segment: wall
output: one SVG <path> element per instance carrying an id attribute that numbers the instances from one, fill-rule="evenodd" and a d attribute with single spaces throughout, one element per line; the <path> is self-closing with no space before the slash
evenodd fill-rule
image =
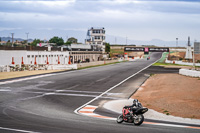
<path id="1" fill-rule="evenodd" d="M 23 63 L 26 65 L 34 65 L 36 62 L 37 66 L 39 64 L 48 64 L 46 63 L 53 64 L 59 64 L 60 61 L 60 64 L 68 64 L 69 58 L 69 52 L 67 51 L 35 51 L 17 50 L 0 50 L 0 66 L 11 65 L 21 65 L 22 63 L 22 56 L 23 58 Z M 14 64 L 11 63 L 13 62 Z"/>
<path id="2" fill-rule="evenodd" d="M 184 69 L 180 69 L 179 72 L 179 74 L 193 77 L 200 77 L 200 71 L 192 70 Z"/>

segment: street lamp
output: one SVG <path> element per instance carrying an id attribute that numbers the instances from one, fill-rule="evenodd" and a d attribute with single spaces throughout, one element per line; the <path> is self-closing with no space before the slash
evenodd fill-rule
<path id="1" fill-rule="evenodd" d="M 177 56 L 177 50 L 178 42 L 178 38 L 176 38 L 176 58 L 178 61 Z"/>
<path id="2" fill-rule="evenodd" d="M 30 33 L 26 33 L 27 35 L 27 46 L 28 44 L 28 34 Z"/>

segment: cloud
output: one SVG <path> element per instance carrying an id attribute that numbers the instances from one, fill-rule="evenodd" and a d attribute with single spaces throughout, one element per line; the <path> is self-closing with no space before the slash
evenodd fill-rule
<path id="1" fill-rule="evenodd" d="M 150 40 L 156 38 L 161 39 L 165 39 L 169 40 L 173 38 L 178 34 L 182 34 L 182 36 L 186 36 L 186 34 L 191 34 L 199 36 L 195 34 L 200 30 L 200 2 L 188 1 L 160 1 L 156 0 L 152 1 L 148 0 L 145 1 L 141 0 L 82 0 L 58 0 L 46 1 L 48 0 L 33 1 L 25 0 L 21 1 L 0 1 L 0 21 L 2 29 L 9 29 L 21 27 L 22 28 L 31 28 L 36 30 L 40 29 L 46 29 L 50 30 L 61 29 L 67 30 L 69 29 L 74 30 L 78 30 L 83 31 L 90 27 L 95 26 L 102 26 L 106 28 L 108 34 L 122 36 L 128 36 L 129 39 L 141 39 Z"/>

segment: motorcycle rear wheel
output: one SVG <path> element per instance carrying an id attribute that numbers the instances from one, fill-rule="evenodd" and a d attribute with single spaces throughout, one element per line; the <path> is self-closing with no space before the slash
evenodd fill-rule
<path id="1" fill-rule="evenodd" d="M 144 116 L 142 114 L 138 114 L 138 116 L 137 114 L 135 119 L 134 117 L 133 123 L 138 126 L 142 124 L 144 120 Z"/>
<path id="2" fill-rule="evenodd" d="M 125 120 L 123 120 L 123 115 L 120 115 L 118 116 L 116 121 L 118 122 L 116 123 L 121 123 Z"/>

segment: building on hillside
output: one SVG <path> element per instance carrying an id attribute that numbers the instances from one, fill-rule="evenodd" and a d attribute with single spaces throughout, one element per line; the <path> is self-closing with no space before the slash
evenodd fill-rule
<path id="1" fill-rule="evenodd" d="M 200 54 L 200 42 L 194 42 L 194 54 Z"/>

